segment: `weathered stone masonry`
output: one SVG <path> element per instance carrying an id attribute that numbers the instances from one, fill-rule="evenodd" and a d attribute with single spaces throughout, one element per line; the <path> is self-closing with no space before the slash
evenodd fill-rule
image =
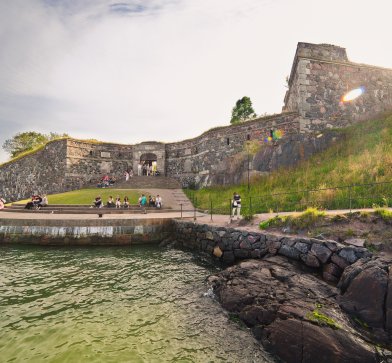
<path id="1" fill-rule="evenodd" d="M 219 258 L 224 264 L 231 264 L 239 260 L 253 258 L 259 259 L 266 255 L 281 255 L 299 261 L 310 267 L 321 270 L 324 280 L 338 282 L 345 268 L 362 258 L 371 256 L 371 253 L 364 248 L 343 245 L 335 241 L 324 241 L 312 238 L 280 236 L 259 232 L 250 232 L 228 228 L 175 220 L 175 239 L 185 247 L 211 255 L 214 253 L 214 249 L 218 248 L 222 254 Z"/>
<path id="2" fill-rule="evenodd" d="M 283 138 L 273 143 L 264 144 L 260 151 L 251 159 L 250 168 L 252 173 L 268 172 L 283 166 L 291 166 L 317 152 L 326 148 L 336 139 L 336 135 L 327 129 L 343 127 L 359 121 L 371 118 L 383 113 L 392 111 L 392 70 L 350 62 L 344 48 L 323 44 L 298 43 L 289 81 L 282 114 L 259 118 L 239 124 L 213 129 L 196 138 L 173 143 L 145 142 L 134 145 L 121 145 L 110 143 L 100 143 L 70 139 L 52 142 L 41 151 L 0 167 L 0 195 L 9 200 L 14 200 L 28 197 L 34 192 L 48 193 L 61 192 L 79 188 L 105 174 L 121 178 L 125 170 L 133 168 L 136 172 L 137 165 L 147 154 L 155 159 L 161 174 L 178 179 L 184 187 L 194 185 L 199 187 L 214 184 L 240 183 L 248 168 L 247 159 L 243 151 L 246 140 L 263 140 L 269 135 L 271 130 L 280 130 L 284 134 Z M 362 86 L 366 92 L 356 100 L 343 104 L 340 99 L 347 91 Z M 322 129 L 323 138 L 317 137 Z"/>
<path id="3" fill-rule="evenodd" d="M 284 111 L 295 111 L 301 114 L 301 132 L 308 132 L 335 127 L 344 127 L 358 120 L 365 120 L 375 116 L 392 110 L 392 70 L 378 67 L 355 63 L 349 61 L 345 49 L 337 46 L 323 44 L 317 45 L 305 43 L 299 43 L 297 49 L 289 80 L 289 89 L 286 93 Z M 349 91 L 363 86 L 365 92 L 357 100 L 343 104 L 341 100 L 343 95 Z"/>
<path id="4" fill-rule="evenodd" d="M 15 200 L 25 198 L 31 195 L 31 193 L 39 190 L 43 192 L 50 193 L 67 190 L 66 174 L 67 152 L 67 140 L 62 140 L 51 142 L 46 145 L 44 149 L 39 151 L 34 154 L 19 159 L 11 163 L 7 163 L 0 168 L 0 195 L 4 196 L 7 200 Z"/>

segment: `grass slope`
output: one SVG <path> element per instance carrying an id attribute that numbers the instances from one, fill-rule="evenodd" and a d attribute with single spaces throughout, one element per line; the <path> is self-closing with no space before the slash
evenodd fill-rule
<path id="1" fill-rule="evenodd" d="M 82 189 L 58 194 L 48 195 L 48 200 L 50 205 L 63 204 L 80 204 L 91 205 L 94 199 L 99 195 L 100 195 L 102 199 L 105 203 L 110 195 L 115 199 L 118 194 L 123 201 L 124 196 L 128 196 L 131 204 L 137 204 L 139 196 L 141 192 L 135 190 L 107 188 L 101 189 L 94 188 L 92 189 Z M 18 201 L 18 203 L 25 203 L 29 200 L 24 200 L 22 201 Z"/>
<path id="2" fill-rule="evenodd" d="M 229 201 L 234 191 L 239 192 L 242 198 L 244 213 L 257 212 L 272 210 L 277 211 L 303 210 L 310 206 L 329 209 L 338 208 L 348 208 L 350 204 L 349 200 L 351 194 L 351 207 L 371 207 L 374 203 L 382 205 L 388 204 L 388 198 L 392 198 L 392 183 L 378 186 L 357 187 L 335 190 L 331 189 L 318 192 L 298 192 L 304 190 L 329 188 L 339 186 L 380 182 L 392 182 L 392 115 L 376 120 L 367 121 L 339 131 L 342 135 L 344 141 L 338 142 L 325 151 L 314 156 L 291 169 L 280 169 L 267 176 L 257 178 L 252 180 L 249 194 L 246 185 L 212 187 L 196 191 L 186 190 L 187 195 L 194 200 L 197 207 L 208 210 L 212 201 L 214 211 L 228 214 L 229 206 Z M 288 192 L 292 194 L 271 195 Z"/>

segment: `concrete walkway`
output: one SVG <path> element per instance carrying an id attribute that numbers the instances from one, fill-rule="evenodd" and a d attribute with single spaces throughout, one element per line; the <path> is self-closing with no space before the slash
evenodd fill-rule
<path id="1" fill-rule="evenodd" d="M 62 214 L 20 213 L 7 212 L 5 209 L 0 212 L 0 224 L 2 219 L 25 219 L 32 220 L 36 219 L 65 220 L 84 220 L 99 219 L 98 214 Z M 115 220 L 122 219 L 144 219 L 155 218 L 153 219 L 181 218 L 181 213 L 167 211 L 169 212 L 145 214 L 105 214 L 101 219 Z M 211 220 L 211 215 L 204 213 L 196 212 L 196 222 L 201 223 L 219 226 L 226 226 L 231 225 L 237 227 L 241 220 L 231 220 L 228 215 L 213 215 Z M 246 225 L 248 226 L 257 226 L 262 221 L 273 217 L 277 215 L 276 213 L 265 213 L 261 214 L 256 214 L 251 222 Z M 324 211 L 328 215 L 346 214 L 350 212 L 350 210 L 346 209 L 347 210 L 338 210 Z M 194 211 L 183 211 L 182 217 L 187 219 L 194 220 L 195 215 Z M 351 212 L 373 212 L 375 209 L 353 209 Z M 302 212 L 283 212 L 278 214 L 282 216 L 289 215 L 298 215 Z M 387 209 L 392 211 L 392 207 Z"/>

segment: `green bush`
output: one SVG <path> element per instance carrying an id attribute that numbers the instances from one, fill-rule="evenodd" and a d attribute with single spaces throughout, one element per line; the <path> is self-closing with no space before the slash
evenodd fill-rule
<path id="1" fill-rule="evenodd" d="M 392 211 L 389 210 L 384 208 L 377 208 L 374 213 L 379 216 L 386 222 L 392 222 Z"/>

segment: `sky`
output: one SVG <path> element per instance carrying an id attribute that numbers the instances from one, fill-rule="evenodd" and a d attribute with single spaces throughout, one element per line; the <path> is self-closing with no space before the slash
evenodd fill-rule
<path id="1" fill-rule="evenodd" d="M 236 101 L 244 96 L 250 97 L 257 114 L 281 113 L 286 86 L 285 78 L 289 75 L 298 42 L 325 43 L 346 47 L 350 61 L 392 68 L 392 48 L 390 44 L 390 17 L 392 6 L 392 0 L 294 0 L 11 0 L 0 0 L 0 145 L 17 133 L 27 131 L 67 133 L 75 138 L 93 138 L 104 141 L 131 144 L 150 140 L 169 142 L 195 137 L 213 127 L 229 124 L 232 109 Z M 8 155 L 1 149 L 0 162 L 8 159 Z"/>

